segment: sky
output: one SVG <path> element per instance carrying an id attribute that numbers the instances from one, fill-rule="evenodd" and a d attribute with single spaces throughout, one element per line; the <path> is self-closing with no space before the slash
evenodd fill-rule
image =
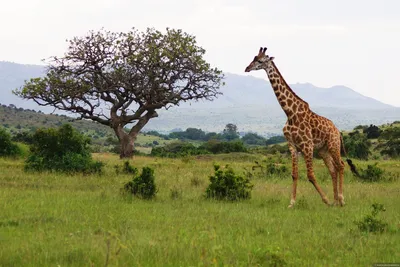
<path id="1" fill-rule="evenodd" d="M 249 0 L 245 1 L 233 0 L 92 0 L 15 0 L 11 1 L 1 0 L 0 19 L 0 60 L 26 64 L 43 64 L 42 59 L 57 55 L 61 55 L 66 51 L 67 39 L 84 35 L 91 30 L 129 31 L 133 27 L 144 31 L 148 26 L 163 31 L 167 27 L 180 29 L 195 36 L 198 44 L 206 50 L 205 58 L 213 66 L 227 72 L 244 75 L 250 75 L 266 79 L 266 75 L 263 71 L 244 73 L 245 68 L 255 56 L 261 46 L 268 48 L 267 53 L 275 58 L 275 63 L 289 84 L 308 82 L 319 87 L 331 87 L 337 85 L 345 85 L 362 94 L 376 99 L 385 103 L 400 107 L 400 74 L 400 0 L 337 0 L 333 1 L 311 0 Z"/>

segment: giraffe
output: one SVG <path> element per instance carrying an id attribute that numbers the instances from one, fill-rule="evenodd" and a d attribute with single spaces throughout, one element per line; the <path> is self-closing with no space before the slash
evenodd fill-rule
<path id="1" fill-rule="evenodd" d="M 340 132 L 335 126 L 332 121 L 313 112 L 306 101 L 297 96 L 284 79 L 274 62 L 274 58 L 265 54 L 267 48 L 261 47 L 258 54 L 246 68 L 245 72 L 263 69 L 265 70 L 278 101 L 287 117 L 287 121 L 283 129 L 284 136 L 287 140 L 292 160 L 292 176 L 293 182 L 289 209 L 295 205 L 298 176 L 298 152 L 302 153 L 306 163 L 308 180 L 311 182 L 321 197 L 323 202 L 329 205 L 328 198 L 317 182 L 314 174 L 313 165 L 313 154 L 314 150 L 318 152 L 327 167 L 332 178 L 334 198 L 334 205 L 345 205 L 343 193 L 344 165 L 340 155 L 341 149 L 342 137 Z"/>

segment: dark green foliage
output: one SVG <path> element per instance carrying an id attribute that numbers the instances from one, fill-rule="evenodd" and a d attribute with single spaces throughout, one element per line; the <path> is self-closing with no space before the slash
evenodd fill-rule
<path id="1" fill-rule="evenodd" d="M 366 125 L 359 125 L 355 127 L 354 130 L 363 130 L 369 127 Z"/>
<path id="2" fill-rule="evenodd" d="M 226 142 L 215 140 L 211 140 L 204 143 L 201 147 L 200 145 L 199 149 L 203 149 L 211 153 L 216 154 L 224 153 L 239 152 L 247 152 L 247 148 L 244 145 L 242 141 L 236 141 Z"/>
<path id="3" fill-rule="evenodd" d="M 31 146 L 31 154 L 28 158 L 25 166 L 26 170 L 42 171 L 47 170 L 51 170 L 63 172 L 73 172 L 96 173 L 100 173 L 104 164 L 100 162 L 94 162 L 91 156 L 89 146 L 89 139 L 85 137 L 72 128 L 72 126 L 66 124 L 57 129 L 52 128 L 46 129 L 40 129 L 35 132 L 33 136 L 33 142 Z"/>
<path id="4" fill-rule="evenodd" d="M 114 167 L 117 174 L 121 174 L 120 173 L 124 174 L 128 174 L 137 175 L 138 174 L 138 170 L 137 168 L 130 165 L 129 161 L 125 161 L 123 165 L 122 166 L 116 165 Z"/>
<path id="5" fill-rule="evenodd" d="M 266 145 L 277 144 L 282 143 L 287 141 L 285 137 L 282 135 L 277 135 L 279 136 L 274 136 L 269 138 L 269 139 L 266 140 Z"/>
<path id="6" fill-rule="evenodd" d="M 383 170 L 377 166 L 377 163 L 373 164 L 375 165 L 369 165 L 368 164 L 367 169 L 361 170 L 360 177 L 359 177 L 362 181 L 369 182 L 378 182 L 382 180 L 383 180 L 383 178 L 384 170 Z"/>
<path id="7" fill-rule="evenodd" d="M 367 138 L 370 139 L 378 138 L 380 135 L 382 131 L 376 126 L 371 124 L 369 127 L 363 129 L 363 133 L 366 134 Z"/>
<path id="8" fill-rule="evenodd" d="M 352 158 L 362 159 L 363 160 L 367 160 L 369 156 L 371 153 L 370 151 L 371 143 L 364 134 L 357 132 L 353 132 L 348 135 L 350 136 L 345 136 L 343 137 L 344 141 L 344 145 L 347 152 L 347 155 Z"/>
<path id="9" fill-rule="evenodd" d="M 173 132 L 168 135 L 169 138 L 172 139 L 176 138 L 182 140 L 190 140 L 207 141 L 211 139 L 222 139 L 221 135 L 214 132 L 208 133 L 206 134 L 203 130 L 195 128 L 188 128 L 184 131 L 177 131 Z"/>
<path id="10" fill-rule="evenodd" d="M 388 224 L 379 219 L 376 218 L 379 212 L 384 211 L 385 211 L 384 205 L 379 203 L 376 203 L 372 204 L 372 211 L 370 215 L 366 215 L 363 219 L 363 220 L 355 222 L 355 223 L 358 227 L 358 229 L 362 232 L 378 233 L 382 233 L 387 230 L 388 226 Z"/>
<path id="11" fill-rule="evenodd" d="M 215 132 L 209 132 L 208 134 L 207 132 L 204 138 L 204 141 L 215 140 L 221 140 L 222 138 L 221 134 L 219 134 Z"/>
<path id="12" fill-rule="evenodd" d="M 222 138 L 224 140 L 230 141 L 234 140 L 239 139 L 239 136 L 240 138 L 237 128 L 238 127 L 234 124 L 230 123 L 226 125 L 224 131 L 223 129 Z"/>
<path id="13" fill-rule="evenodd" d="M 380 153 L 383 155 L 387 155 L 391 157 L 396 158 L 400 157 L 400 138 L 395 139 L 395 138 L 391 139 L 390 139 L 385 143 L 384 148 Z"/>
<path id="14" fill-rule="evenodd" d="M 12 137 L 12 140 L 15 142 L 19 142 L 27 144 L 32 144 L 33 142 L 33 135 L 31 131 L 22 131 L 24 132 L 19 132 Z"/>
<path id="15" fill-rule="evenodd" d="M 151 156 L 166 157 L 171 157 L 171 158 L 188 156 L 193 155 L 197 155 L 208 154 L 212 153 L 215 154 L 237 152 L 247 152 L 247 150 L 243 143 L 240 141 L 225 142 L 216 140 L 211 140 L 198 147 L 197 147 L 190 143 L 186 142 L 174 142 L 166 145 L 162 147 L 154 147 L 151 152 Z"/>
<path id="16" fill-rule="evenodd" d="M 242 138 L 241 140 L 246 144 L 251 145 L 265 145 L 266 143 L 266 139 L 263 137 L 255 133 L 246 133 Z"/>
<path id="17" fill-rule="evenodd" d="M 384 142 L 383 144 L 378 147 L 382 148 L 382 149 L 380 153 L 383 155 L 387 155 L 394 158 L 400 157 L 400 127 L 392 127 L 383 131 L 379 139 L 379 140 Z"/>
<path id="18" fill-rule="evenodd" d="M 124 185 L 124 191 L 128 193 L 130 193 L 140 198 L 147 199 L 151 199 L 155 197 L 157 191 L 155 182 L 154 171 L 152 168 L 148 167 L 143 167 L 142 172 L 141 174 L 133 178 L 133 180 Z"/>
<path id="19" fill-rule="evenodd" d="M 17 145 L 11 141 L 11 135 L 4 130 L 6 129 L 0 128 L 0 157 L 5 157 L 3 156 L 10 157 L 15 157 L 21 154 L 22 153 Z"/>
<path id="20" fill-rule="evenodd" d="M 163 138 L 164 140 L 168 140 L 171 138 L 167 135 L 165 135 L 153 130 L 154 131 L 148 131 L 144 133 L 144 135 L 148 134 L 149 135 L 157 136 Z"/>
<path id="21" fill-rule="evenodd" d="M 220 169 L 220 165 L 214 165 L 215 172 L 214 176 L 210 176 L 210 183 L 206 190 L 206 197 L 221 200 L 227 200 L 234 201 L 244 199 L 249 199 L 251 196 L 251 191 L 253 187 L 248 178 L 245 178 L 235 173 L 231 167 L 227 166 L 225 170 Z"/>
<path id="22" fill-rule="evenodd" d="M 151 154 L 152 156 L 165 157 L 171 157 L 171 158 L 187 156 L 192 155 L 208 154 L 209 153 L 205 150 L 200 148 L 195 147 L 193 144 L 185 142 L 174 142 L 161 147 L 156 147 L 152 148 Z"/>

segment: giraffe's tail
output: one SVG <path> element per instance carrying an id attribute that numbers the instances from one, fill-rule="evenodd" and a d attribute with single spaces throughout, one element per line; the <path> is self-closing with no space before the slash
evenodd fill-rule
<path id="1" fill-rule="evenodd" d="M 341 139 L 341 143 L 345 157 L 346 157 L 346 162 L 349 164 L 351 171 L 356 177 L 360 177 L 360 175 L 357 170 L 356 167 L 352 161 L 352 160 L 347 157 L 347 155 L 344 144 L 342 133 L 340 133 Z"/>

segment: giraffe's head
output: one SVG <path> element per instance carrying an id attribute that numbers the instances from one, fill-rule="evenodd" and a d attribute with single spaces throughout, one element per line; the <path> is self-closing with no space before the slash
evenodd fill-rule
<path id="1" fill-rule="evenodd" d="M 265 53 L 267 49 L 266 47 L 262 48 L 261 46 L 258 55 L 256 55 L 251 63 L 246 67 L 245 72 L 249 72 L 255 70 L 264 69 L 273 61 L 274 57 L 270 57 L 267 55 Z"/>

